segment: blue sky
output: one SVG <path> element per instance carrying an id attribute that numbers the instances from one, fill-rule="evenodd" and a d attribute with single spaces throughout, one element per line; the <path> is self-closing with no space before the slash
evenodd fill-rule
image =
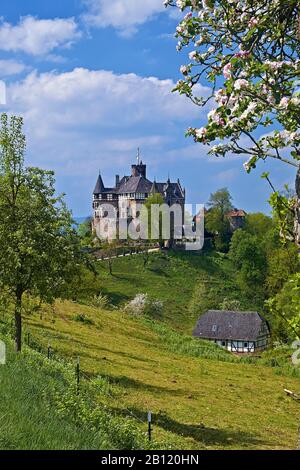
<path id="1" fill-rule="evenodd" d="M 0 78 L 7 84 L 7 104 L 0 110 L 24 115 L 27 140 L 27 163 L 56 171 L 58 191 L 65 193 L 68 204 L 75 216 L 85 216 L 91 212 L 91 195 L 99 169 L 107 186 L 113 183 L 115 173 L 127 174 L 131 163 L 135 162 L 137 147 L 141 148 L 142 159 L 148 164 L 148 177 L 164 181 L 169 174 L 172 179 L 180 178 L 187 191 L 188 203 L 206 203 L 211 192 L 226 185 L 231 191 L 235 205 L 249 211 L 268 210 L 269 188 L 259 175 L 270 169 L 274 185 L 280 188 L 286 183 L 293 185 L 294 171 L 279 163 L 260 164 L 255 172 L 248 176 L 243 169 L 244 157 L 218 159 L 205 155 L 208 149 L 184 137 L 186 128 L 192 125 L 199 127 L 205 123 L 205 111 L 197 108 L 186 99 L 170 92 L 180 75 L 179 66 L 188 61 L 185 52 L 176 52 L 176 41 L 173 36 L 179 16 L 173 9 L 164 10 L 163 0 L 67 0 L 61 1 L 35 0 L 2 0 L 0 10 Z"/>

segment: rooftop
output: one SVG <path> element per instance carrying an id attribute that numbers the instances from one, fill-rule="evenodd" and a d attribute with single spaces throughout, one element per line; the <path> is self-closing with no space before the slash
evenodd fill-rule
<path id="1" fill-rule="evenodd" d="M 200 317 L 193 332 L 193 336 L 200 337 L 207 339 L 215 339 L 219 340 L 226 339 L 250 341 L 255 341 L 259 335 L 264 319 L 258 312 L 250 311 L 248 312 L 234 311 L 209 310 Z"/>

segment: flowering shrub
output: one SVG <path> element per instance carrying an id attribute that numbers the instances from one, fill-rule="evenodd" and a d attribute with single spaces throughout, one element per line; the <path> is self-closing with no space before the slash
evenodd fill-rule
<path id="1" fill-rule="evenodd" d="M 177 50 L 182 50 L 185 46 L 194 48 L 189 53 L 189 63 L 181 67 L 182 78 L 177 84 L 175 90 L 186 95 L 197 105 L 204 106 L 210 100 L 213 104 L 213 109 L 209 112 L 207 124 L 203 127 L 188 129 L 187 134 L 193 137 L 196 142 L 211 146 L 209 153 L 219 157 L 230 153 L 247 155 L 248 159 L 243 166 L 248 173 L 256 167 L 258 161 L 273 158 L 299 169 L 300 154 L 299 107 L 300 103 L 299 16 L 299 0 L 166 0 L 164 5 L 176 7 L 187 13 L 177 27 L 176 34 L 178 41 Z M 203 80 L 211 84 L 209 96 L 197 96 L 198 85 Z"/>
<path id="2" fill-rule="evenodd" d="M 149 298 L 148 294 L 137 294 L 134 299 L 127 303 L 125 307 L 125 311 L 130 314 L 137 316 L 147 315 L 155 317 L 161 317 L 163 314 L 163 303 L 158 300 L 153 300 Z"/>

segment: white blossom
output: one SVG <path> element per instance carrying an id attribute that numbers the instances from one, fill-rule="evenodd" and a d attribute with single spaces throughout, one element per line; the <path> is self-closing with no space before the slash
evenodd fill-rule
<path id="1" fill-rule="evenodd" d="M 241 90 L 243 88 L 247 88 L 249 86 L 249 82 L 245 79 L 238 79 L 235 81 L 234 88 L 237 90 Z"/>

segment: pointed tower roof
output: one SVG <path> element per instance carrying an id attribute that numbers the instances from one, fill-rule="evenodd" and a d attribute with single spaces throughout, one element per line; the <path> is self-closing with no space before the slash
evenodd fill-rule
<path id="1" fill-rule="evenodd" d="M 104 191 L 105 189 L 101 175 L 101 173 L 100 172 L 96 183 L 96 184 L 93 194 L 98 194 Z"/>
<path id="2" fill-rule="evenodd" d="M 168 179 L 164 189 L 165 192 L 170 192 L 172 189 L 171 180 L 170 182 L 170 178 L 168 175 Z"/>
<path id="3" fill-rule="evenodd" d="M 159 189 L 157 184 L 155 179 L 152 185 L 150 193 L 152 194 L 159 193 Z"/>

